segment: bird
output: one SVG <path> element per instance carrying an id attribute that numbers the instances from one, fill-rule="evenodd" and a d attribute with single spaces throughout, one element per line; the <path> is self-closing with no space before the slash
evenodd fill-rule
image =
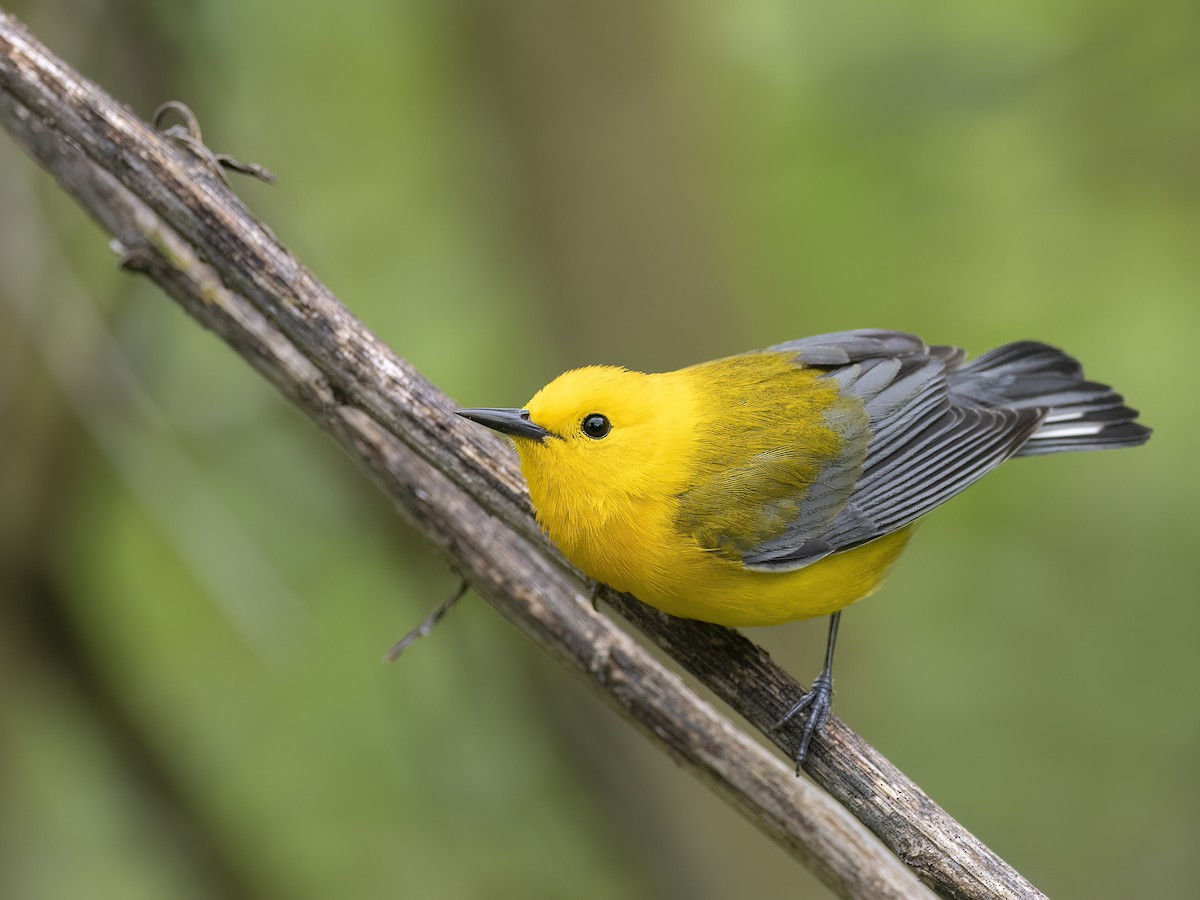
<path id="1" fill-rule="evenodd" d="M 923 517 L 1009 458 L 1139 446 L 1152 434 L 1110 386 L 1085 379 L 1080 362 L 1053 346 L 1028 339 L 1006 344 L 968 361 L 962 348 L 929 344 L 907 332 L 860 329 L 807 337 L 665 373 L 643 373 L 616 366 L 588 366 L 565 372 L 537 392 L 523 408 L 462 408 L 457 414 L 512 438 L 538 522 L 551 541 L 590 579 L 628 593 L 669 614 L 734 627 L 764 626 L 829 615 L 823 669 L 775 727 L 804 714 L 794 759 L 799 773 L 815 735 L 824 735 L 833 697 L 832 665 L 842 609 L 876 592 Z"/>

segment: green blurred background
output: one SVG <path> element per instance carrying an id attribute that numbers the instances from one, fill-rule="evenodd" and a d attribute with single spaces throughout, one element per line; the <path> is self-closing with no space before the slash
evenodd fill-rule
<path id="1" fill-rule="evenodd" d="M 1157 435 L 1140 451 L 1015 461 L 931 517 L 884 592 L 847 613 L 839 655 L 837 711 L 975 833 L 1053 897 L 1181 896 L 1193 892 L 1200 835 L 1200 605 L 1197 600 L 1194 356 L 1200 313 L 1200 7 L 1192 0 L 943 4 L 724 2 L 200 2 L 26 0 L 10 6 L 46 44 L 145 117 L 166 98 L 191 104 L 212 147 L 275 169 L 275 188 L 238 178 L 236 188 L 273 230 L 384 340 L 465 405 L 517 405 L 563 368 L 600 361 L 658 370 L 819 332 L 864 326 L 895 327 L 978 351 L 1027 336 L 1064 346 L 1139 407 Z M 620 721 L 473 595 L 395 666 L 380 655 L 453 587 L 454 577 L 330 443 L 146 281 L 117 271 L 105 237 L 8 140 L 0 137 L 0 890 L 2 898 L 695 898 L 828 896 L 810 876 Z M 801 680 L 816 674 L 823 623 L 755 632 Z"/>

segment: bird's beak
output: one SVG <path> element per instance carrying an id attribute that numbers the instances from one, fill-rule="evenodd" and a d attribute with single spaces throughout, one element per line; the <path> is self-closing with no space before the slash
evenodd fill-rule
<path id="1" fill-rule="evenodd" d="M 512 436 L 529 439 L 542 443 L 554 434 L 541 426 L 531 421 L 529 411 L 525 409 L 482 408 L 456 410 L 458 415 L 502 433 Z"/>

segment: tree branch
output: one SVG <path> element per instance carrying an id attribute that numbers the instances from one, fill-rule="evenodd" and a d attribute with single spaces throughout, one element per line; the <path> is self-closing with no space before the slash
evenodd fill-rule
<path id="1" fill-rule="evenodd" d="M 917 876 L 941 896 L 957 898 L 1033 898 L 1043 896 L 836 718 L 812 748 L 808 772 L 845 810 L 724 718 L 608 619 L 593 612 L 587 583 L 547 544 L 535 524 L 514 455 L 503 442 L 453 416 L 453 403 L 363 327 L 247 210 L 204 159 L 147 125 L 32 39 L 15 19 L 0 11 L 0 122 L 114 238 L 124 266 L 147 274 L 200 323 L 215 332 L 345 448 L 412 524 L 440 549 L 475 590 L 538 643 L 844 897 L 928 897 Z M 803 689 L 760 649 L 734 631 L 668 616 L 607 590 L 601 596 L 790 756 L 793 736 L 768 730 Z"/>

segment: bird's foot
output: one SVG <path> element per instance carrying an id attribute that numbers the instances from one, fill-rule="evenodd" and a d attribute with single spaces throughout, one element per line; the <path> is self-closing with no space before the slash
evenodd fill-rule
<path id="1" fill-rule="evenodd" d="M 831 711 L 833 690 L 831 674 L 824 670 L 816 679 L 811 687 L 771 729 L 778 730 L 798 714 L 807 711 L 804 717 L 804 723 L 795 757 L 798 776 L 806 760 L 813 735 L 823 735 Z"/>

